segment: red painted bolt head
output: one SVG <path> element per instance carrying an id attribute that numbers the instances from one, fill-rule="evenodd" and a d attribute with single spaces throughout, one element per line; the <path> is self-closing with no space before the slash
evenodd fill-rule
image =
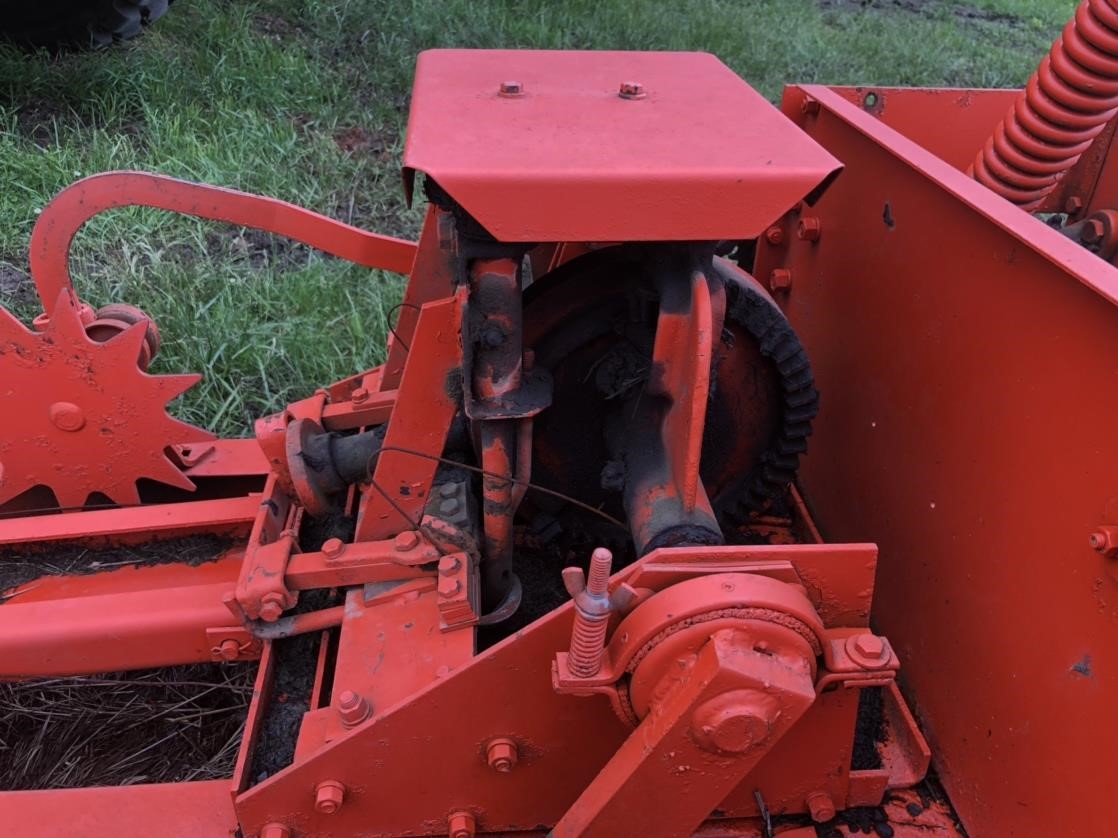
<path id="1" fill-rule="evenodd" d="M 792 285 L 792 273 L 790 269 L 784 268 L 777 268 L 771 271 L 769 279 L 769 286 L 771 291 L 789 291 Z"/>
<path id="2" fill-rule="evenodd" d="M 235 639 L 229 638 L 220 643 L 218 649 L 218 653 L 221 658 L 226 661 L 232 661 L 237 660 L 240 654 L 240 644 Z"/>
<path id="3" fill-rule="evenodd" d="M 498 92 L 500 96 L 508 98 L 520 96 L 524 94 L 524 88 L 521 82 L 513 80 L 501 82 Z"/>
<path id="4" fill-rule="evenodd" d="M 696 709 L 692 718 L 692 731 L 698 743 L 707 751 L 734 754 L 744 753 L 768 738 L 774 703 L 770 697 L 752 690 L 732 690 L 711 698 Z"/>
<path id="5" fill-rule="evenodd" d="M 286 602 L 282 594 L 275 592 L 266 594 L 262 597 L 260 611 L 259 610 L 260 619 L 266 622 L 275 622 L 280 616 L 285 609 Z"/>
<path id="6" fill-rule="evenodd" d="M 510 773 L 518 762 L 518 747 L 514 741 L 506 737 L 499 737 L 490 741 L 487 746 L 487 761 L 489 766 L 499 773 Z"/>
<path id="7" fill-rule="evenodd" d="M 459 811 L 451 814 L 448 820 L 448 833 L 451 838 L 473 838 L 476 831 L 476 819 L 472 813 L 463 811 Z"/>
<path id="8" fill-rule="evenodd" d="M 443 597 L 452 597 L 458 594 L 461 589 L 461 582 L 456 578 L 442 577 L 438 583 L 438 594 Z"/>
<path id="9" fill-rule="evenodd" d="M 321 551 L 326 558 L 331 559 L 335 559 L 342 555 L 345 549 L 345 544 L 340 538 L 329 538 L 321 545 Z"/>
<path id="10" fill-rule="evenodd" d="M 636 99 L 642 99 L 647 95 L 641 83 L 633 81 L 627 81 L 620 84 L 618 95 L 622 98 L 631 100 Z"/>
<path id="11" fill-rule="evenodd" d="M 342 783 L 332 780 L 327 780 L 318 784 L 315 789 L 315 810 L 322 814 L 332 814 L 337 812 L 341 807 L 344 801 L 345 787 Z"/>
<path id="12" fill-rule="evenodd" d="M 1065 212 L 1072 215 L 1079 213 L 1083 208 L 1084 204 L 1083 200 L 1079 196 L 1073 195 L 1068 197 L 1065 203 Z"/>
<path id="13" fill-rule="evenodd" d="M 409 530 L 398 533 L 394 540 L 394 546 L 397 551 L 403 552 L 407 552 L 416 548 L 419 544 L 419 535 L 414 531 Z"/>
<path id="14" fill-rule="evenodd" d="M 260 832 L 260 838 L 290 838 L 291 832 L 289 828 L 284 824 L 276 822 L 272 822 L 265 825 Z"/>
<path id="15" fill-rule="evenodd" d="M 855 648 L 861 654 L 873 658 L 879 658 L 883 656 L 886 650 L 883 640 L 875 635 L 864 634 L 855 637 Z"/>
<path id="16" fill-rule="evenodd" d="M 1101 526 L 1096 531 L 1092 532 L 1089 538 L 1089 543 L 1092 549 L 1105 556 L 1112 557 L 1118 555 L 1118 527 L 1112 526 Z"/>
<path id="17" fill-rule="evenodd" d="M 85 418 L 83 412 L 76 404 L 60 401 L 52 404 L 48 411 L 50 420 L 58 429 L 69 432 L 76 432 L 85 426 Z"/>
<path id="18" fill-rule="evenodd" d="M 351 690 L 345 690 L 338 696 L 338 713 L 344 727 L 353 727 L 362 723 L 371 715 L 372 708 L 367 699 Z"/>
<path id="19" fill-rule="evenodd" d="M 440 559 L 438 567 L 439 574 L 443 576 L 451 576 L 457 572 L 461 566 L 461 561 L 456 555 L 448 555 Z"/>
<path id="20" fill-rule="evenodd" d="M 785 240 L 783 228 L 776 226 L 771 226 L 766 230 L 765 237 L 766 240 L 770 245 L 777 246 L 781 245 Z"/>
<path id="21" fill-rule="evenodd" d="M 351 401 L 356 404 L 360 404 L 368 400 L 370 394 L 366 387 L 356 387 L 351 394 Z"/>
<path id="22" fill-rule="evenodd" d="M 821 222 L 817 217 L 811 216 L 805 216 L 800 219 L 798 223 L 797 232 L 798 238 L 805 241 L 814 242 L 819 240 L 821 233 Z"/>
<path id="23" fill-rule="evenodd" d="M 819 113 L 820 109 L 820 103 L 815 99 L 810 97 L 806 97 L 801 103 L 801 112 L 806 115 L 814 115 Z"/>
<path id="24" fill-rule="evenodd" d="M 826 792 L 820 791 L 809 793 L 805 800 L 810 815 L 813 821 L 817 823 L 824 823 L 833 819 L 836 815 L 836 808 L 834 802 Z"/>

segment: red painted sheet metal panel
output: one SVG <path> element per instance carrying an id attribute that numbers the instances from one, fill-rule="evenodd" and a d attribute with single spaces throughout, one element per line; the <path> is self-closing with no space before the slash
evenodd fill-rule
<path id="1" fill-rule="evenodd" d="M 229 779 L 214 781 L 41 791 L 17 791 L 0 793 L 0 819 L 6 834 L 42 838 L 60 838 L 73 836 L 125 838 L 150 838 L 154 835 L 206 838 L 230 838 L 237 834 L 237 823 L 232 804 Z"/>
<path id="2" fill-rule="evenodd" d="M 821 102 L 821 112 L 803 119 L 806 129 L 845 163 L 846 171 L 815 208 L 823 231 L 818 243 L 792 241 L 786 258 L 794 276 L 786 310 L 810 353 L 823 404 L 801 479 L 821 529 L 829 539 L 876 540 L 881 549 L 874 606 L 875 627 L 889 636 L 902 658 L 901 679 L 931 740 L 940 775 L 972 836 L 1101 835 L 1114 832 L 1106 804 L 1118 784 L 1118 720 L 1113 707 L 1118 688 L 1118 587 L 1105 560 L 1087 547 L 1090 531 L 1118 512 L 1114 418 L 1118 411 L 1118 272 L 824 87 L 787 90 L 785 112 L 799 114 L 804 92 Z"/>
<path id="3" fill-rule="evenodd" d="M 833 91 L 858 106 L 961 171 L 972 164 L 976 154 L 1020 95 L 1021 91 L 1008 89 L 912 88 L 870 87 L 831 87 Z"/>
<path id="4" fill-rule="evenodd" d="M 404 159 L 405 168 L 429 174 L 499 240 L 508 241 L 704 240 L 752 237 L 837 170 L 840 165 L 714 56 L 703 53 L 509 51 L 505 50 L 430 50 L 418 59 Z M 642 84 L 644 98 L 628 99 L 618 96 L 622 81 Z M 503 97 L 498 90 L 504 81 L 520 82 L 522 94 Z"/>

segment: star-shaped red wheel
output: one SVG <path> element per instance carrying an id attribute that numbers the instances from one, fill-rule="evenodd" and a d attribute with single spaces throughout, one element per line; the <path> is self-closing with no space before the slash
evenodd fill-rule
<path id="1" fill-rule="evenodd" d="M 200 380 L 200 375 L 149 375 L 137 366 L 148 325 L 140 321 L 103 343 L 92 340 L 85 331 L 74 294 L 69 289 L 60 295 L 59 302 L 42 332 L 31 331 L 0 307 L 0 506 L 36 486 L 49 487 L 61 508 L 82 507 L 95 492 L 120 505 L 140 503 L 137 481 L 144 478 L 190 491 L 195 485 L 168 456 L 168 446 L 212 440 L 213 434 L 168 416 L 166 405 Z"/>

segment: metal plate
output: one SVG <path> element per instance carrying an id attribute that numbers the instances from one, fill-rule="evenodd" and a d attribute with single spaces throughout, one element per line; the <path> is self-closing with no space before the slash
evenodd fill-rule
<path id="1" fill-rule="evenodd" d="M 971 835 L 1112 835 L 1114 826 L 1106 805 L 1118 783 L 1112 752 L 1118 738 L 1113 698 L 1118 692 L 1118 587 L 1105 560 L 1088 547 L 1088 535 L 1100 523 L 1118 523 L 1114 417 L 1118 411 L 1118 271 L 978 184 L 833 91 L 815 86 L 787 90 L 784 110 L 798 115 L 804 94 L 816 98 L 822 109 L 804 127 L 847 165 L 844 174 L 814 209 L 823 229 L 818 243 L 792 241 L 789 254 L 763 252 L 762 262 L 788 261 L 794 278 L 786 309 L 813 362 L 823 405 L 800 477 L 821 529 L 828 539 L 874 540 L 880 547 L 873 626 L 888 636 L 902 658 L 901 683 L 928 735 L 940 776 Z"/>
<path id="2" fill-rule="evenodd" d="M 419 55 L 404 157 L 405 172 L 426 172 L 500 241 L 598 241 L 703 240 L 750 238 L 841 168 L 839 164 L 713 55 L 699 53 L 430 50 Z M 625 99 L 618 95 L 622 81 L 642 84 L 645 98 Z M 504 81 L 519 81 L 523 94 L 503 97 L 498 90 Z"/>

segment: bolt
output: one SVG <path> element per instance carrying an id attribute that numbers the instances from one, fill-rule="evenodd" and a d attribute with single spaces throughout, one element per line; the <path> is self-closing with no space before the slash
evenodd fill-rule
<path id="1" fill-rule="evenodd" d="M 1102 526 L 1090 535 L 1089 540 L 1090 547 L 1103 555 L 1109 557 L 1113 557 L 1118 554 L 1118 527 L 1110 526 Z"/>
<path id="2" fill-rule="evenodd" d="M 632 100 L 645 98 L 646 94 L 642 84 L 638 82 L 629 81 L 620 83 L 618 95 L 622 98 Z"/>
<path id="3" fill-rule="evenodd" d="M 476 831 L 476 820 L 473 814 L 465 811 L 458 811 L 451 814 L 448 820 L 448 835 L 452 838 L 473 838 Z"/>
<path id="4" fill-rule="evenodd" d="M 784 232 L 782 228 L 774 225 L 767 229 L 765 235 L 766 240 L 770 245 L 777 246 L 781 245 L 784 241 Z"/>
<path id="5" fill-rule="evenodd" d="M 581 569 L 571 568 L 564 572 L 564 581 L 575 600 L 575 610 L 570 647 L 567 661 L 570 672 L 577 677 L 588 678 L 597 674 L 601 669 L 609 618 L 608 585 L 612 567 L 612 554 L 607 548 L 596 548 L 591 556 L 589 579 L 585 580 Z M 583 604 L 584 599 L 605 603 L 605 607 L 594 612 L 588 611 Z"/>
<path id="6" fill-rule="evenodd" d="M 1073 195 L 1066 200 L 1064 209 L 1067 214 L 1074 215 L 1079 213 L 1083 209 L 1084 203 L 1082 199 L 1079 196 Z"/>
<path id="7" fill-rule="evenodd" d="M 78 406 L 69 402 L 56 402 L 50 406 L 48 413 L 50 419 L 55 426 L 61 430 L 69 432 L 76 432 L 86 425 L 84 414 Z"/>
<path id="8" fill-rule="evenodd" d="M 855 638 L 855 647 L 859 654 L 872 658 L 881 658 L 885 652 L 885 645 L 881 638 L 874 635 L 867 634 L 859 635 Z"/>
<path id="9" fill-rule="evenodd" d="M 506 340 L 506 336 L 504 331 L 494 326 L 489 326 L 482 330 L 481 337 L 481 342 L 486 348 L 493 349 L 497 348 L 504 344 Z"/>
<path id="10" fill-rule="evenodd" d="M 523 95 L 524 91 L 522 83 L 514 80 L 505 81 L 500 84 L 498 92 L 500 96 L 508 98 L 517 97 Z"/>
<path id="11" fill-rule="evenodd" d="M 345 543 L 340 539 L 335 537 L 326 540 L 321 547 L 321 551 L 327 559 L 335 559 L 342 555 L 345 549 Z"/>
<path id="12" fill-rule="evenodd" d="M 459 505 L 457 498 L 450 498 L 442 501 L 439 505 L 439 512 L 444 515 L 449 516 L 455 515 L 458 511 Z"/>
<path id="13" fill-rule="evenodd" d="M 491 768 L 500 773 L 510 773 L 518 761 L 518 748 L 514 740 L 501 736 L 490 741 L 487 746 L 487 762 Z"/>
<path id="14" fill-rule="evenodd" d="M 360 404 L 368 400 L 369 396 L 369 391 L 364 387 L 356 387 L 351 394 L 351 401 L 356 404 Z"/>
<path id="15" fill-rule="evenodd" d="M 871 634 L 861 634 L 848 637 L 845 642 L 846 651 L 854 663 L 867 669 L 879 669 L 887 665 L 890 658 L 890 650 L 884 639 Z"/>
<path id="16" fill-rule="evenodd" d="M 218 654 L 220 658 L 226 661 L 234 661 L 239 657 L 240 651 L 240 644 L 234 639 L 230 639 L 223 640 L 219 645 L 218 650 Z"/>
<path id="17" fill-rule="evenodd" d="M 461 589 L 461 583 L 458 579 L 450 578 L 441 578 L 438 584 L 438 594 L 445 598 L 454 597 Z"/>
<path id="18" fill-rule="evenodd" d="M 449 498 L 456 497 L 458 493 L 458 486 L 454 483 L 444 483 L 439 488 L 439 493 L 442 498 Z"/>
<path id="19" fill-rule="evenodd" d="M 407 552 L 412 550 L 418 546 L 420 540 L 418 534 L 414 531 L 403 531 L 396 535 L 394 542 L 395 549 L 400 552 Z"/>
<path id="20" fill-rule="evenodd" d="M 807 97 L 801 102 L 801 112 L 805 115 L 814 115 L 819 113 L 820 109 L 820 103 L 813 98 Z"/>
<path id="21" fill-rule="evenodd" d="M 438 571 L 442 576 L 450 576 L 456 573 L 461 568 L 461 562 L 456 555 L 448 555 L 439 560 Z"/>
<path id="22" fill-rule="evenodd" d="M 769 286 L 772 291 L 789 291 L 792 285 L 792 273 L 790 269 L 784 268 L 778 268 L 771 271 L 769 279 Z"/>
<path id="23" fill-rule="evenodd" d="M 709 700 L 696 709 L 692 719 L 692 728 L 700 745 L 709 751 L 736 754 L 744 753 L 765 740 L 769 734 L 771 707 L 767 706 L 772 700 L 748 690 L 736 690 L 723 693 Z"/>
<path id="24" fill-rule="evenodd" d="M 326 780 L 319 783 L 315 789 L 315 810 L 322 814 L 333 814 L 341 808 L 345 794 L 345 786 L 340 782 L 333 780 Z"/>
<path id="25" fill-rule="evenodd" d="M 274 622 L 279 619 L 286 606 L 286 600 L 282 593 L 272 592 L 262 596 L 259 612 L 260 619 L 266 622 Z"/>
<path id="26" fill-rule="evenodd" d="M 367 719 L 371 715 L 372 709 L 370 702 L 359 694 L 351 690 L 345 690 L 338 697 L 338 713 L 344 727 L 354 727 Z"/>
<path id="27" fill-rule="evenodd" d="M 819 241 L 821 233 L 821 222 L 817 217 L 809 216 L 800 218 L 797 229 L 797 234 L 799 239 L 811 242 Z"/>
<path id="28" fill-rule="evenodd" d="M 1085 222 L 1080 234 L 1081 240 L 1086 243 L 1093 244 L 1101 241 L 1105 234 L 1105 226 L 1101 220 L 1097 218 L 1091 218 Z"/>
<path id="29" fill-rule="evenodd" d="M 264 825 L 260 832 L 260 838 L 290 838 L 291 832 L 287 826 L 281 823 L 275 822 Z"/>
<path id="30" fill-rule="evenodd" d="M 825 792 L 821 791 L 816 791 L 807 795 L 805 801 L 812 820 L 817 823 L 824 823 L 833 819 L 836 815 L 836 808 L 834 803 L 830 796 Z"/>

